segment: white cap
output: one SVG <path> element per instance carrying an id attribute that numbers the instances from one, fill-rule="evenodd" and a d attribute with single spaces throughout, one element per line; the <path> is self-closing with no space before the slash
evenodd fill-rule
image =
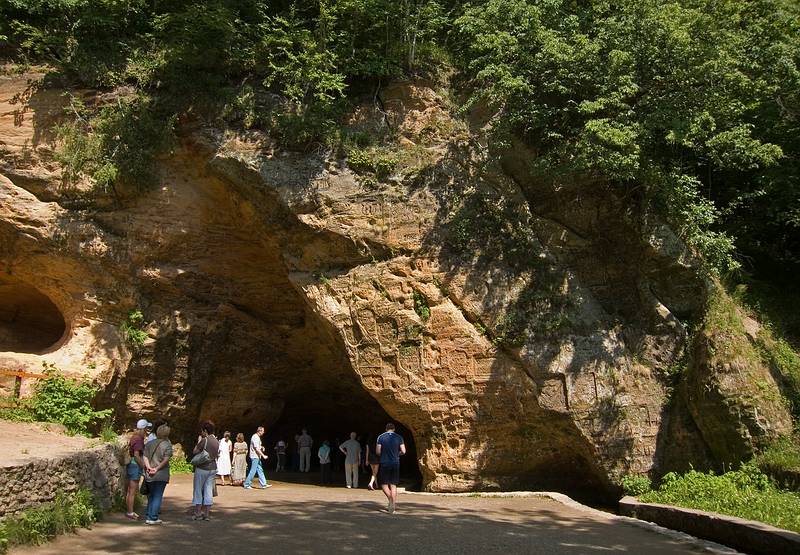
<path id="1" fill-rule="evenodd" d="M 145 429 L 149 427 L 152 427 L 152 424 L 145 419 L 140 419 L 137 423 L 137 429 Z"/>

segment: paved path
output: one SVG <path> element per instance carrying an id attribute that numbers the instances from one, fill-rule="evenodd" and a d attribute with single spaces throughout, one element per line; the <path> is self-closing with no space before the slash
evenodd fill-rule
<path id="1" fill-rule="evenodd" d="M 614 520 L 609 516 L 581 511 L 547 499 L 450 497 L 401 494 L 398 513 L 390 516 L 385 510 L 385 497 L 380 492 L 277 482 L 268 490 L 220 487 L 210 522 L 194 522 L 188 518 L 191 495 L 191 476 L 176 476 L 167 488 L 161 526 L 150 526 L 127 520 L 120 514 L 112 514 L 89 530 L 63 536 L 44 546 L 13 550 L 13 554 L 94 554 L 121 553 L 156 554 L 273 554 L 394 553 L 431 555 L 447 553 L 562 554 L 622 553 L 654 555 L 702 552 L 692 544 Z"/>

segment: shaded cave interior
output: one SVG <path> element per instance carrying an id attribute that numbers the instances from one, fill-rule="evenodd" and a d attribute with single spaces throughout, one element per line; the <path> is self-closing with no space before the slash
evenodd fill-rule
<path id="1" fill-rule="evenodd" d="M 53 301 L 35 287 L 12 276 L 0 275 L 0 351 L 40 354 L 54 347 L 64 336 L 67 326 L 63 315 Z"/>

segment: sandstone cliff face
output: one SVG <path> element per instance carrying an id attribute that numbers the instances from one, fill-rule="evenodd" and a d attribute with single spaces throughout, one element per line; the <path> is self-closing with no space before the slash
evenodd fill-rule
<path id="1" fill-rule="evenodd" d="M 688 437 L 708 459 L 708 443 L 693 425 L 706 409 L 678 412 L 668 433 L 664 372 L 684 355 L 686 337 L 681 319 L 700 316 L 707 286 L 697 275 L 690 256 L 667 226 L 634 218 L 629 205 L 610 191 L 539 183 L 527 173 L 524 149 L 485 172 L 468 141 L 425 134 L 450 119 L 436 95 L 424 86 L 394 85 L 383 92 L 403 148 L 424 155 L 424 167 L 403 177 L 374 182 L 360 178 L 334 155 L 279 153 L 266 137 L 200 128 L 186 131 L 174 155 L 164 157 L 160 187 L 118 205 L 88 204 L 78 209 L 61 188 L 46 129 L 60 111 L 57 91 L 37 91 L 25 110 L 8 100 L 26 87 L 26 76 L 0 78 L 0 149 L 0 365 L 34 369 L 46 360 L 71 373 L 91 376 L 105 387 L 101 402 L 114 406 L 119 423 L 130 424 L 136 416 L 164 417 L 188 440 L 200 418 L 211 418 L 233 432 L 267 424 L 269 433 L 291 435 L 305 424 L 321 434 L 376 433 L 389 417 L 404 425 L 426 488 L 433 491 L 533 487 L 609 487 L 620 475 L 654 469 L 672 437 Z M 120 326 L 132 308 L 144 312 L 148 339 L 140 349 L 125 343 Z M 379 125 L 367 105 L 353 116 L 354 125 Z M 20 338 L 38 338 L 24 349 Z M 785 413 L 767 416 L 783 424 Z"/>

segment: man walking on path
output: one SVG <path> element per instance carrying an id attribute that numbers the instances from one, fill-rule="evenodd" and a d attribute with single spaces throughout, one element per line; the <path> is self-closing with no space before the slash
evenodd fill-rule
<path id="1" fill-rule="evenodd" d="M 299 454 L 300 460 L 300 466 L 299 468 L 300 472 L 308 472 L 310 468 L 311 448 L 313 444 L 313 440 L 311 436 L 307 434 L 307 430 L 303 429 L 301 434 L 298 439 Z"/>
<path id="2" fill-rule="evenodd" d="M 400 456 L 406 454 L 406 449 L 403 438 L 394 432 L 395 428 L 394 424 L 390 422 L 386 426 L 386 432 L 379 436 L 376 443 L 376 454 L 380 456 L 380 467 L 378 473 L 378 483 L 381 485 L 382 489 L 388 500 L 388 505 L 387 509 L 390 514 L 394 513 L 396 509 L 397 497 L 397 486 L 399 483 L 400 474 L 399 470 L 400 462 Z"/>
<path id="3" fill-rule="evenodd" d="M 351 432 L 350 439 L 346 441 L 339 446 L 340 451 L 345 454 L 345 461 L 344 465 L 346 478 L 346 488 L 358 488 L 358 475 L 359 463 L 361 455 L 361 445 L 356 439 L 357 436 L 356 432 Z"/>
<path id="4" fill-rule="evenodd" d="M 262 490 L 271 487 L 271 484 L 268 484 L 263 470 L 261 460 L 268 458 L 263 449 L 261 438 L 264 434 L 264 427 L 260 426 L 251 439 L 249 455 L 251 462 L 251 467 L 248 475 L 243 485 L 244 489 L 251 489 L 251 484 L 256 472 L 258 475 Z"/>

